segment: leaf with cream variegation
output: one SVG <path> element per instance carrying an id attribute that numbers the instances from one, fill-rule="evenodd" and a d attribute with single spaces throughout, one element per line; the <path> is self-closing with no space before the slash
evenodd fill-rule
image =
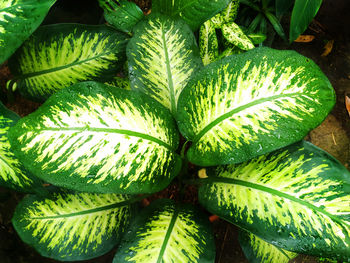
<path id="1" fill-rule="evenodd" d="M 228 57 L 220 61 L 212 63 L 194 75 L 179 96 L 177 118 L 179 128 L 183 136 L 193 142 L 187 153 L 188 160 L 198 165 L 206 166 L 241 162 L 262 154 L 267 153 L 302 139 L 312 129 L 321 123 L 330 111 L 335 103 L 335 96 L 334 91 L 329 81 L 316 64 L 309 59 L 293 51 L 281 51 L 268 48 L 256 48 L 243 54 Z"/>
<path id="2" fill-rule="evenodd" d="M 207 169 L 208 178 L 204 180 L 199 190 L 199 202 L 211 212 L 244 229 L 272 244 L 287 250 L 317 256 L 347 261 L 350 257 L 350 172 L 330 155 L 310 143 L 302 141 L 272 153 L 239 164 Z"/>
<path id="3" fill-rule="evenodd" d="M 213 23 L 209 20 L 208 20 L 200 27 L 199 34 L 199 42 L 200 54 L 204 65 L 207 65 L 213 62 L 218 58 L 219 54 L 219 46 L 215 28 Z"/>
<path id="4" fill-rule="evenodd" d="M 177 174 L 181 165 L 181 159 L 175 152 L 179 142 L 179 135 L 176 129 L 176 125 L 169 111 L 156 101 L 141 93 L 107 86 L 96 82 L 82 82 L 61 91 L 52 96 L 35 112 L 23 118 L 10 130 L 9 135 L 13 150 L 25 166 L 39 177 L 52 184 L 81 191 L 109 193 L 147 193 L 156 192 L 166 187 Z"/>

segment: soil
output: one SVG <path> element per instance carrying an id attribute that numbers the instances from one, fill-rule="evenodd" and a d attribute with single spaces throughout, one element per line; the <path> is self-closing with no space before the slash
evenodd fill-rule
<path id="1" fill-rule="evenodd" d="M 295 43 L 289 45 L 276 38 L 273 44 L 274 49 L 293 49 L 315 61 L 329 78 L 337 94 L 337 102 L 332 112 L 322 124 L 310 133 L 306 139 L 333 155 L 348 168 L 350 164 L 350 118 L 345 106 L 345 96 L 350 93 L 350 0 L 324 0 L 319 13 L 304 34 L 316 36 L 314 40 L 308 43 Z M 58 261 L 41 257 L 31 248 L 22 242 L 14 231 L 10 221 L 15 207 L 23 196 L 22 194 L 0 187 L 0 263 L 54 263 Z M 99 8 L 97 1 L 93 0 L 80 1 L 58 0 L 43 23 L 49 24 L 53 23 L 72 22 L 92 24 L 97 24 L 103 22 L 102 12 Z M 238 243 L 237 238 L 237 227 L 220 219 L 213 222 L 217 253 L 216 263 L 247 263 Z M 0 68 L 0 84 L 1 88 L 0 97 L 7 107 L 16 112 L 23 117 L 38 108 L 40 104 L 29 101 L 16 94 L 12 97 L 5 94 L 6 82 L 12 77 L 5 62 Z M 177 198 L 178 189 L 174 185 L 143 203 L 146 203 L 155 198 L 164 197 Z M 89 263 L 112 262 L 115 250 L 99 258 L 83 262 Z M 192 187 L 186 189 L 185 201 L 196 203 L 196 189 Z M 134 0 L 146 14 L 150 11 L 150 0 Z M 300 255 L 291 262 L 319 262 L 319 260 L 311 257 Z M 330 41 L 334 41 L 333 47 L 327 56 L 322 56 L 325 45 Z"/>

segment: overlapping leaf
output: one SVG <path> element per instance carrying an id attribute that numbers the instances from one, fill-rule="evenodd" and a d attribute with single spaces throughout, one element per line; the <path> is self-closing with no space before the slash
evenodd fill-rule
<path id="1" fill-rule="evenodd" d="M 0 3 L 0 64 L 2 63 L 15 52 L 15 51 L 34 31 L 40 24 L 46 15 L 50 8 L 55 2 L 55 0 L 2 0 Z"/>
<path id="2" fill-rule="evenodd" d="M 200 25 L 221 11 L 229 4 L 230 0 L 176 0 L 178 1 L 170 0 L 152 0 L 152 12 L 158 12 L 163 13 L 170 16 L 174 18 L 181 17 L 190 27 L 194 31 L 200 27 Z"/>
<path id="3" fill-rule="evenodd" d="M 111 87 L 95 82 L 82 82 L 59 92 L 50 97 L 37 111 L 22 119 L 9 131 L 9 137 L 14 151 L 25 166 L 38 176 L 53 184 L 81 191 L 109 193 L 135 193 L 156 192 L 166 187 L 177 173 L 181 164 L 180 158 L 175 152 L 178 145 L 179 138 L 174 121 L 168 110 L 154 100 L 141 93 Z"/>
<path id="4" fill-rule="evenodd" d="M 334 92 L 328 80 L 315 63 L 293 51 L 280 51 L 267 48 L 256 48 L 245 53 L 212 63 L 195 75 L 189 82 L 179 97 L 177 118 L 180 130 L 185 137 L 193 142 L 187 154 L 190 161 L 196 164 L 206 166 L 241 162 L 282 147 L 302 139 L 308 131 L 320 124 L 332 108 L 335 102 Z"/>
<path id="5" fill-rule="evenodd" d="M 180 19 L 174 20 L 162 15 L 153 14 L 149 19 L 139 23 L 134 30 L 134 36 L 130 41 L 127 48 L 127 53 L 131 85 L 133 89 L 137 89 L 154 98 L 175 113 L 178 97 L 191 75 L 200 68 L 202 64 L 195 38 L 193 34 L 186 24 Z"/>
<path id="6" fill-rule="evenodd" d="M 279 248 L 267 242 L 253 234 L 245 231 L 241 230 L 238 237 L 240 244 L 245 255 L 250 263 L 272 263 L 276 262 L 281 263 L 288 263 L 291 259 L 295 258 L 298 254 Z"/>
<path id="7" fill-rule="evenodd" d="M 211 18 L 211 22 L 215 25 L 216 28 L 220 28 L 225 24 L 234 22 L 235 19 L 237 15 L 239 6 L 239 0 L 231 0 L 230 2 L 225 9 L 215 16 Z"/>
<path id="8" fill-rule="evenodd" d="M 274 245 L 295 252 L 347 261 L 350 257 L 350 172 L 336 160 L 325 152 L 307 142 L 300 142 L 270 154 L 261 156 L 249 161 L 234 165 L 221 166 L 215 169 L 206 171 L 209 177 L 199 189 L 199 200 L 201 204 L 213 213 L 243 228 Z"/>
<path id="9" fill-rule="evenodd" d="M 47 98 L 56 91 L 81 81 L 94 80 L 104 81 L 112 78 L 122 65 L 125 59 L 125 50 L 128 37 L 124 34 L 116 31 L 109 27 L 103 25 L 99 26 L 95 26 L 75 24 L 59 24 L 40 27 L 22 46 L 9 61 L 10 70 L 14 74 L 17 85 L 21 94 L 32 99 L 41 101 Z"/>
<path id="10" fill-rule="evenodd" d="M 69 261 L 93 258 L 104 254 L 117 245 L 129 222 L 132 217 L 133 210 L 130 197 L 116 194 L 105 194 L 69 193 L 65 192 L 63 193 L 55 193 L 51 196 L 46 198 L 41 198 L 33 195 L 25 197 L 16 208 L 12 221 L 15 229 L 23 241 L 34 247 L 41 255 L 59 260 Z"/>
<path id="11" fill-rule="evenodd" d="M 124 32 L 130 32 L 133 28 L 144 16 L 142 11 L 134 2 L 130 2 L 126 0 L 99 0 L 100 5 L 104 10 L 104 16 L 107 22 L 117 29 Z"/>
<path id="12" fill-rule="evenodd" d="M 239 26 L 233 22 L 228 24 L 224 24 L 222 27 L 222 31 L 223 35 L 228 42 L 238 47 L 243 50 L 247 50 L 252 49 L 254 48 L 254 44 L 252 42 Z"/>
<path id="13" fill-rule="evenodd" d="M 210 224 L 206 216 L 190 205 L 177 205 L 171 199 L 156 200 L 140 214 L 137 217 L 130 227 L 123 239 L 114 259 L 113 263 L 130 262 L 164 262 L 168 263 L 176 261 L 177 262 L 214 262 L 215 256 L 215 247 Z"/>
<path id="14" fill-rule="evenodd" d="M 10 143 L 8 139 L 8 130 L 19 120 L 19 116 L 5 108 L 5 107 L 0 101 L 0 185 L 8 187 L 17 190 L 27 192 L 32 192 L 41 188 L 41 184 L 39 180 L 31 175 L 23 166 L 13 153 L 11 149 Z"/>
<path id="15" fill-rule="evenodd" d="M 213 62 L 217 59 L 219 51 L 218 46 L 218 41 L 214 24 L 209 20 L 208 20 L 200 27 L 199 36 L 199 43 L 200 53 L 204 66 Z"/>

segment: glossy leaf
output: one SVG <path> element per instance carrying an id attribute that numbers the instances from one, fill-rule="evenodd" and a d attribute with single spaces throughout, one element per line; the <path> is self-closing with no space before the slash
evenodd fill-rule
<path id="1" fill-rule="evenodd" d="M 250 33 L 247 35 L 252 42 L 253 44 L 257 45 L 262 43 L 266 40 L 267 36 L 265 34 L 259 33 Z"/>
<path id="2" fill-rule="evenodd" d="M 66 193 L 54 193 L 49 197 L 43 198 L 33 195 L 28 196 L 23 199 L 16 208 L 12 221 L 15 229 L 23 241 L 34 247 L 43 256 L 65 261 L 90 259 L 106 253 L 119 243 L 121 236 L 125 231 L 132 217 L 132 207 L 130 204 L 130 197 L 116 194 Z"/>
<path id="3" fill-rule="evenodd" d="M 126 0 L 99 0 L 99 4 L 104 10 L 104 16 L 107 22 L 117 29 L 124 32 L 131 32 L 133 28 L 144 16 L 142 11 L 134 2 L 130 2 Z"/>
<path id="4" fill-rule="evenodd" d="M 231 0 L 230 2 L 225 9 L 215 16 L 211 18 L 211 22 L 213 23 L 216 28 L 221 28 L 224 24 L 228 23 L 232 23 L 235 19 L 237 15 L 239 6 L 239 0 Z"/>
<path id="5" fill-rule="evenodd" d="M 123 239 L 115 257 L 113 263 L 132 262 L 174 262 L 175 258 L 177 262 L 214 262 L 215 256 L 215 248 L 211 226 L 206 216 L 191 205 L 178 205 L 169 199 L 158 199 L 138 215 L 131 225 Z"/>
<path id="6" fill-rule="evenodd" d="M 152 12 L 159 12 L 170 16 L 174 18 L 181 17 L 190 27 L 194 31 L 198 29 L 200 25 L 224 9 L 230 2 L 230 0 L 176 0 L 178 1 L 170 0 L 152 0 Z"/>
<path id="7" fill-rule="evenodd" d="M 253 234 L 245 231 L 241 230 L 238 236 L 239 242 L 245 255 L 250 263 L 272 263 L 276 262 L 281 263 L 287 263 L 298 255 L 297 253 L 291 252 L 288 251 L 275 246 L 267 242 Z"/>
<path id="8" fill-rule="evenodd" d="M 332 108 L 335 102 L 334 92 L 329 81 L 315 63 L 293 51 L 280 51 L 267 48 L 256 48 L 243 54 L 229 57 L 223 60 L 212 63 L 196 74 L 190 81 L 179 97 L 177 118 L 180 131 L 188 139 L 193 142 L 187 153 L 189 160 L 193 163 L 204 166 L 233 163 L 238 163 L 285 146 L 302 139 L 312 129 L 321 123 Z"/>
<path id="9" fill-rule="evenodd" d="M 285 34 L 282 26 L 280 22 L 277 18 L 276 16 L 271 13 L 267 11 L 266 13 L 265 11 L 265 15 L 268 19 L 272 25 L 277 34 L 282 38 L 282 39 L 287 40 L 287 38 Z"/>
<path id="10" fill-rule="evenodd" d="M 40 101 L 47 99 L 50 95 L 59 90 L 81 81 L 94 80 L 98 80 L 103 81 L 111 79 L 121 67 L 125 59 L 125 50 L 128 37 L 124 34 L 116 31 L 109 27 L 103 25 L 99 26 L 95 26 L 75 24 L 59 24 L 40 27 L 22 46 L 9 61 L 9 66 L 11 71 L 14 75 L 17 82 L 19 91 L 22 95 L 35 100 Z"/>
<path id="11" fill-rule="evenodd" d="M 234 45 L 243 50 L 247 50 L 252 49 L 254 48 L 254 44 L 252 42 L 239 26 L 233 22 L 229 24 L 224 24 L 222 27 L 222 33 L 226 40 L 230 43 Z"/>
<path id="12" fill-rule="evenodd" d="M 306 30 L 309 24 L 315 16 L 317 13 L 322 3 L 322 0 L 295 0 L 295 2 L 292 13 L 290 25 L 290 33 L 289 38 L 290 42 L 292 42 L 301 34 Z"/>
<path id="13" fill-rule="evenodd" d="M 1 0 L 0 3 L 0 64 L 2 64 L 7 58 L 11 56 L 20 45 L 31 35 L 44 19 L 50 8 L 56 1 L 54 0 Z"/>
<path id="14" fill-rule="evenodd" d="M 219 54 L 218 41 L 214 24 L 209 20 L 208 20 L 200 27 L 199 36 L 199 42 L 200 54 L 204 65 L 210 64 L 211 63 L 216 60 Z"/>
<path id="15" fill-rule="evenodd" d="M 162 15 L 150 15 L 149 19 L 140 22 L 134 29 L 134 34 L 127 47 L 127 53 L 129 68 L 130 79 L 132 88 L 139 90 L 154 98 L 175 113 L 178 97 L 180 93 L 193 73 L 200 68 L 202 64 L 195 38 L 193 34 L 186 24 L 180 19 L 174 20 Z"/>
<path id="16" fill-rule="evenodd" d="M 211 212 L 248 231 L 276 246 L 298 253 L 334 258 L 347 261 L 350 257 L 350 172 L 330 155 L 318 148 L 307 142 L 300 142 L 288 147 L 237 165 L 229 165 L 207 170 L 208 178 L 199 189 L 199 202 Z"/>
<path id="17" fill-rule="evenodd" d="M 103 83 L 105 84 L 114 87 L 121 88 L 127 90 L 131 90 L 130 84 L 130 80 L 126 77 L 121 77 L 116 76 L 111 80 Z"/>
<path id="18" fill-rule="evenodd" d="M 8 132 L 9 128 L 13 126 L 19 120 L 19 116 L 13 112 L 9 110 L 0 102 L 0 185 L 11 188 L 18 191 L 27 192 L 33 192 L 42 188 L 41 183 L 37 178 L 32 176 L 23 166 L 14 154 L 13 155 L 8 137 Z"/>
<path id="19" fill-rule="evenodd" d="M 181 164 L 180 158 L 175 152 L 178 145 L 179 138 L 174 121 L 168 110 L 154 100 L 140 93 L 111 87 L 95 82 L 84 82 L 72 86 L 53 95 L 35 112 L 22 119 L 10 130 L 9 135 L 13 150 L 27 168 L 41 178 L 55 185 L 81 191 L 109 193 L 147 193 L 156 192 L 166 187 L 177 173 Z"/>

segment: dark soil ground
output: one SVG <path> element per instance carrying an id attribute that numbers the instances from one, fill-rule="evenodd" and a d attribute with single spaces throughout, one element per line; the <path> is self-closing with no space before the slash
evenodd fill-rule
<path id="1" fill-rule="evenodd" d="M 318 14 L 308 29 L 304 34 L 314 35 L 315 39 L 308 43 L 294 43 L 289 46 L 276 38 L 273 47 L 279 49 L 293 49 L 315 61 L 329 78 L 337 94 L 337 103 L 334 109 L 324 123 L 310 133 L 307 138 L 315 144 L 330 153 L 338 159 L 348 168 L 350 163 L 350 143 L 349 139 L 350 129 L 350 118 L 345 106 L 345 96 L 350 93 L 350 0 L 325 0 Z M 23 195 L 0 187 L 0 263 L 53 263 L 58 261 L 43 258 L 32 249 L 21 241 L 14 231 L 10 221 L 15 207 Z M 102 21 L 102 13 L 98 6 L 97 1 L 92 0 L 86 1 L 82 5 L 78 5 L 76 1 L 64 0 L 59 0 L 50 12 L 44 23 L 73 22 L 96 24 Z M 237 228 L 219 219 L 213 223 L 217 247 L 217 254 L 216 263 L 243 263 L 247 262 L 241 250 L 237 240 Z M 31 102 L 16 95 L 13 102 L 8 101 L 8 97 L 1 93 L 1 98 L 9 108 L 24 116 L 35 110 L 40 104 Z M 3 90 L 7 81 L 11 76 L 5 63 L 0 69 L 0 86 Z M 112 262 L 115 249 L 105 256 L 85 262 L 93 263 Z M 157 196 L 176 198 L 178 189 L 174 186 L 163 191 Z M 196 188 L 188 188 L 185 199 L 189 202 L 196 203 Z M 134 0 L 147 14 L 150 10 L 150 0 Z M 319 262 L 316 258 L 301 255 L 292 262 Z M 333 48 L 327 56 L 322 56 L 325 44 L 330 41 L 334 41 Z"/>

